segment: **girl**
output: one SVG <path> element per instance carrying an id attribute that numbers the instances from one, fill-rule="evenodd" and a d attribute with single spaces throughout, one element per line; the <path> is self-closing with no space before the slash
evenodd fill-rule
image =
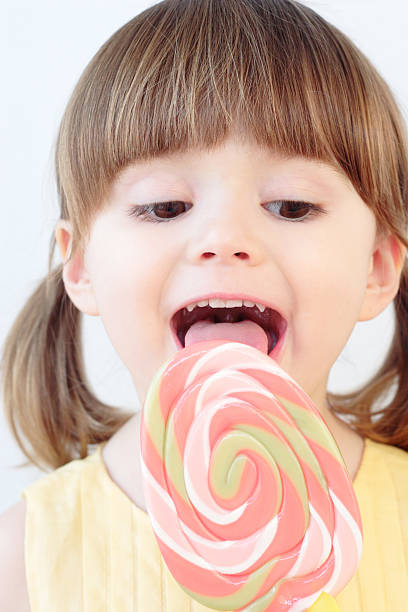
<path id="1" fill-rule="evenodd" d="M 139 464 L 139 416 L 100 403 L 87 386 L 80 343 L 81 313 L 101 317 L 114 348 L 131 373 L 141 403 L 157 369 L 179 349 L 171 327 L 173 317 L 182 307 L 205 299 L 248 300 L 278 310 L 284 325 L 276 360 L 307 392 L 321 412 L 338 443 L 355 486 L 364 526 L 364 554 L 357 574 L 336 600 L 343 612 L 403 610 L 408 594 L 407 560 L 408 542 L 408 435 L 406 358 L 408 175 L 407 139 L 401 117 L 388 87 L 370 63 L 345 36 L 310 9 L 292 0 L 164 0 L 141 13 L 115 33 L 102 47 L 85 70 L 69 102 L 59 132 L 55 164 L 62 211 L 51 244 L 49 273 L 19 314 L 3 348 L 2 365 L 5 412 L 23 453 L 37 466 L 58 469 L 24 489 L 22 501 L 0 517 L 0 609 L 38 612 L 120 610 L 156 611 L 206 610 L 177 586 L 160 557 L 144 504 Z M 376 375 L 360 391 L 341 396 L 325 392 L 330 370 L 357 322 L 374 318 L 394 299 L 397 320 L 393 345 Z M 51 263 L 56 243 L 65 262 L 53 270 Z"/>

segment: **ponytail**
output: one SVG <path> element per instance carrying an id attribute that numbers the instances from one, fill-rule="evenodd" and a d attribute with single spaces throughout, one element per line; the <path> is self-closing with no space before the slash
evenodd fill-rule
<path id="1" fill-rule="evenodd" d="M 380 369 L 360 390 L 344 395 L 328 393 L 328 401 L 332 411 L 340 416 L 345 415 L 351 418 L 351 424 L 357 432 L 376 441 L 394 445 L 408 451 L 408 265 L 406 262 L 401 275 L 400 285 L 398 293 L 394 300 L 395 312 L 395 330 L 391 346 Z M 377 406 L 381 403 L 382 407 Z"/>
<path id="2" fill-rule="evenodd" d="M 18 315 L 5 341 L 1 358 L 1 372 L 4 406 L 6 419 L 20 448 L 30 461 L 19 465 L 23 468 L 31 463 L 44 470 L 57 468 L 74 459 L 87 457 L 88 445 L 97 444 L 110 438 L 133 414 L 107 405 L 96 398 L 89 388 L 85 372 L 81 340 L 82 316 L 66 294 L 62 276 L 62 264 L 51 271 L 52 256 L 56 245 L 54 235 L 51 244 L 48 275 L 36 288 Z M 29 449 L 23 437 L 31 444 Z"/>

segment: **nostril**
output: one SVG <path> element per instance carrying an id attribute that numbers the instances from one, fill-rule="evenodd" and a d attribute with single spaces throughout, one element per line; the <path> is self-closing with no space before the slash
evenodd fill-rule
<path id="1" fill-rule="evenodd" d="M 241 259 L 246 259 L 249 257 L 247 253 L 243 252 L 238 252 L 233 255 L 235 255 Z M 207 252 L 206 252 L 201 255 L 205 258 L 209 258 L 215 256 L 215 253 Z"/>

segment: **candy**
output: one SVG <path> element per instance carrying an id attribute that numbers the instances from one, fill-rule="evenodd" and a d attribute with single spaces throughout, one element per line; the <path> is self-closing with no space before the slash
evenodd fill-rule
<path id="1" fill-rule="evenodd" d="M 245 344 L 220 340 L 197 342 L 179 351 L 159 369 L 151 383 L 143 408 L 141 432 L 142 477 L 147 509 L 162 556 L 171 574 L 189 596 L 211 609 L 280 612 L 299 612 L 311 607 L 323 591 L 333 595 L 340 592 L 356 572 L 362 549 L 362 525 L 354 491 L 336 443 L 312 401 L 294 380 L 263 352 Z"/>

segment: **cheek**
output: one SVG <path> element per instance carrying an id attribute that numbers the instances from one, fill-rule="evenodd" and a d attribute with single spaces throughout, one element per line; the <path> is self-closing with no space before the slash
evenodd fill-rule
<path id="1" fill-rule="evenodd" d="M 158 250 L 136 242 L 135 238 L 124 240 L 112 239 L 111 247 L 101 236 L 99 240 L 94 242 L 90 251 L 90 272 L 95 296 L 102 323 L 115 351 L 140 387 L 142 381 L 150 378 L 164 359 L 163 352 L 164 339 L 160 309 L 161 296 L 166 280 L 166 270 L 163 264 L 163 257 L 158 255 Z"/>
<path id="2" fill-rule="evenodd" d="M 358 237 L 344 239 L 344 233 L 342 241 L 331 235 L 331 240 L 323 239 L 314 243 L 309 250 L 303 253 L 303 264 L 299 254 L 298 265 L 292 268 L 291 276 L 293 280 L 295 305 L 295 321 L 300 321 L 298 331 L 303 340 L 310 342 L 309 331 L 316 342 L 326 345 L 331 352 L 341 351 L 349 336 L 358 318 L 365 293 L 367 279 L 369 246 L 364 244 Z"/>

